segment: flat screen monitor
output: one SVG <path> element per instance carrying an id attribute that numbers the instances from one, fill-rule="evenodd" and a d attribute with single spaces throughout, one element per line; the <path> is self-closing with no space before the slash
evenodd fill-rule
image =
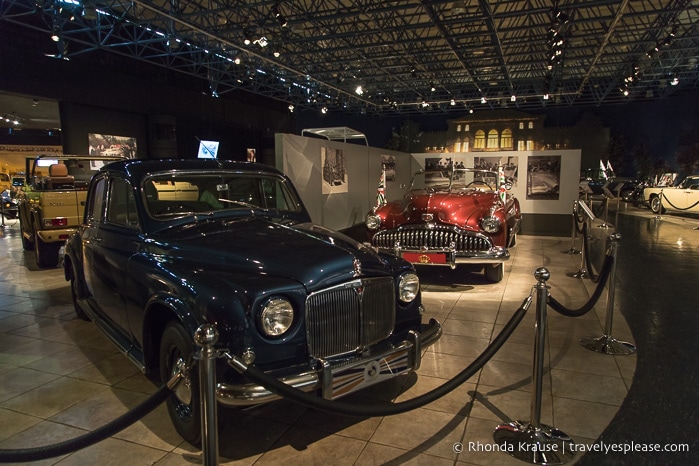
<path id="1" fill-rule="evenodd" d="M 209 158 L 216 159 L 219 146 L 219 141 L 212 141 L 200 140 L 198 152 L 198 158 Z"/>

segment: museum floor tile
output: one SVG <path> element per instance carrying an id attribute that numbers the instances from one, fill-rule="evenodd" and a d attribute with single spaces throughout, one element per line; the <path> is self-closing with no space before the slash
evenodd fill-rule
<path id="1" fill-rule="evenodd" d="M 385 417 L 344 417 L 304 408 L 285 400 L 241 411 L 226 410 L 219 435 L 220 464 L 250 465 L 283 464 L 353 465 L 402 464 L 448 465 L 463 464 L 526 464 L 504 452 L 494 451 L 493 429 L 512 420 L 530 420 L 536 298 L 523 320 L 500 350 L 468 381 L 444 397 L 408 413 Z M 42 271 L 35 266 L 32 252 L 23 252 L 17 225 L 7 224 L 0 233 L 0 449 L 36 447 L 60 442 L 96 429 L 143 401 L 157 389 L 92 324 L 78 319 L 72 308 L 70 290 L 60 268 Z M 456 271 L 440 268 L 420 269 L 426 314 L 443 322 L 443 338 L 426 350 L 419 372 L 374 386 L 343 401 L 371 404 L 412 399 L 446 382 L 475 360 L 532 291 L 535 269 L 545 267 L 550 271 L 549 294 L 564 305 L 576 309 L 587 302 L 596 286 L 591 280 L 572 277 L 580 269 L 581 255 L 564 253 L 571 245 L 571 238 L 520 236 L 500 284 L 487 284 L 480 273 L 459 267 Z M 634 381 L 638 355 L 607 355 L 580 347 L 579 338 L 604 335 L 607 291 L 589 313 L 579 318 L 563 317 L 548 307 L 546 358 L 542 389 L 541 422 L 558 428 L 580 446 L 595 444 L 620 410 Z M 181 440 L 171 425 L 163 404 L 146 417 L 108 439 L 70 454 L 34 463 L 44 465 L 188 465 L 201 463 L 201 452 Z M 614 312 L 613 336 L 620 340 L 635 341 L 623 313 Z M 600 229 L 592 235 L 602 244 L 609 231 Z M 585 458 L 579 452 L 574 462 Z"/>

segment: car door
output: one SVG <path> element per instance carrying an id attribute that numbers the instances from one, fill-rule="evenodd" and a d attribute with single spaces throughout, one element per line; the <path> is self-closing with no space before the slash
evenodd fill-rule
<path id="1" fill-rule="evenodd" d="M 132 187 L 128 181 L 120 177 L 100 178 L 96 183 L 105 183 L 100 187 L 104 192 L 102 213 L 99 219 L 94 218 L 83 234 L 83 255 L 85 262 L 85 277 L 93 301 L 106 327 L 105 330 L 116 343 L 127 352 L 133 344 L 132 333 L 128 323 L 126 308 L 128 290 L 126 285 L 128 272 L 127 265 L 128 260 L 137 249 L 140 236 L 140 231 Z M 95 217 L 95 209 L 91 210 Z"/>
<path id="2" fill-rule="evenodd" d="M 668 187 L 662 189 L 662 193 L 663 197 L 662 201 L 662 205 L 665 209 L 674 210 L 684 210 L 687 206 L 687 190 L 680 187 Z"/>

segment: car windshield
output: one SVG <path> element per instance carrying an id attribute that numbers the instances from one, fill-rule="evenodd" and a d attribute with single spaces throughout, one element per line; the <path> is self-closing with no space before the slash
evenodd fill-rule
<path id="1" fill-rule="evenodd" d="M 413 180 L 411 189 L 448 190 L 458 190 L 478 188 L 478 189 L 493 190 L 497 190 L 497 184 L 498 174 L 492 171 L 477 169 L 464 168 L 464 169 L 452 169 L 420 171 L 415 174 Z"/>
<path id="2" fill-rule="evenodd" d="M 147 210 L 153 219 L 162 220 L 196 214 L 212 214 L 218 211 L 245 210 L 251 211 L 264 210 L 272 210 L 292 212 L 300 212 L 302 208 L 300 202 L 283 178 L 267 174 L 230 172 L 170 172 L 152 176 L 144 181 L 143 189 Z"/>

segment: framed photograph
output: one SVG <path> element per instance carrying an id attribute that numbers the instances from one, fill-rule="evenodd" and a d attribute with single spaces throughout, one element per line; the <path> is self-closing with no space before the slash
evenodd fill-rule
<path id="1" fill-rule="evenodd" d="M 333 149 L 325 147 L 321 147 L 322 183 L 322 194 L 327 194 L 348 192 L 348 182 L 345 151 L 341 149 Z"/>
<path id="2" fill-rule="evenodd" d="M 534 200 L 559 200 L 559 195 L 561 168 L 561 155 L 552 155 L 550 156 L 529 156 L 527 162 L 527 181 L 526 198 Z"/>
<path id="3" fill-rule="evenodd" d="M 111 135 L 92 133 L 88 133 L 89 151 L 89 155 L 120 156 L 128 158 L 135 158 L 137 151 L 137 141 L 135 137 Z"/>

